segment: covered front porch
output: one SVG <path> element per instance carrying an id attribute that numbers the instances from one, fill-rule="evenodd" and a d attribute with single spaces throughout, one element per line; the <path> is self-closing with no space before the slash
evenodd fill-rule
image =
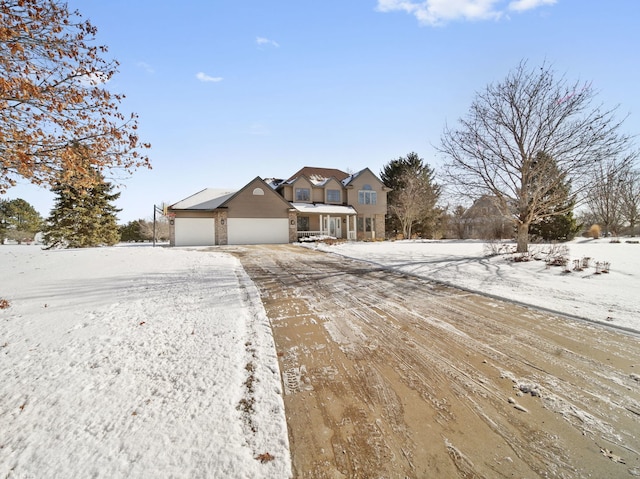
<path id="1" fill-rule="evenodd" d="M 324 204 L 302 203 L 291 203 L 297 212 L 297 234 L 298 240 L 315 237 L 331 237 L 341 239 L 356 240 L 357 236 L 356 232 L 357 224 L 357 212 L 350 206 Z"/>

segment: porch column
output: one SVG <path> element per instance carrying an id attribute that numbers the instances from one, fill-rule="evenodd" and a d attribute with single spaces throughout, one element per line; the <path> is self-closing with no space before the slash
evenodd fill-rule
<path id="1" fill-rule="evenodd" d="M 349 215 L 346 215 L 346 236 L 347 240 L 350 240 L 350 228 L 349 219 Z"/>
<path id="2" fill-rule="evenodd" d="M 323 231 L 323 216 L 321 213 L 319 216 L 319 228 L 320 234 L 322 237 Z"/>

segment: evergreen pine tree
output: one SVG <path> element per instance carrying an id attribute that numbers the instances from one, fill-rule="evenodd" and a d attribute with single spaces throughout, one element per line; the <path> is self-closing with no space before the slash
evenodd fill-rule
<path id="1" fill-rule="evenodd" d="M 407 236 L 412 232 L 419 233 L 427 237 L 432 237 L 443 212 L 436 207 L 441 193 L 441 187 L 435 181 L 435 172 L 416 152 L 412 152 L 403 157 L 392 160 L 386 164 L 380 174 L 382 182 L 391 189 L 387 196 L 388 208 L 386 223 L 386 233 L 391 236 L 400 232 Z"/>
<path id="2" fill-rule="evenodd" d="M 32 241 L 37 233 L 42 229 L 43 223 L 43 219 L 33 206 L 23 199 L 20 198 L 12 200 L 0 200 L 0 244 L 4 244 L 6 239 L 16 240 L 20 244 L 23 240 Z"/>
<path id="3" fill-rule="evenodd" d="M 567 205 L 561 205 L 558 209 L 559 211 L 566 211 L 552 216 L 548 216 L 537 222 L 530 225 L 530 234 L 537 236 L 546 241 L 569 241 L 573 239 L 580 230 L 581 226 L 577 221 L 573 214 L 573 205 L 576 203 L 572 201 L 570 205 L 571 210 L 567 211 Z"/>
<path id="4" fill-rule="evenodd" d="M 48 248 L 57 247 L 76 248 L 91 247 L 116 244 L 120 239 L 120 235 L 116 215 L 119 210 L 112 203 L 119 197 L 121 193 L 112 193 L 113 186 L 105 180 L 101 173 L 95 172 L 99 180 L 92 186 L 87 188 L 60 183 L 56 184 L 51 190 L 57 195 L 54 206 L 48 219 L 44 234 L 44 242 Z"/>
<path id="5" fill-rule="evenodd" d="M 566 174 L 560 172 L 554 159 L 543 152 L 539 152 L 536 157 L 536 161 L 532 162 L 532 169 L 539 170 L 531 174 L 532 183 L 542 185 L 544 193 L 541 198 L 550 205 L 546 211 L 541 211 L 540 218 L 529 226 L 529 234 L 540 238 L 546 241 L 569 241 L 573 239 L 581 227 L 572 213 L 576 203 L 574 195 L 571 194 L 571 181 L 566 178 Z M 541 194 L 534 188 L 530 188 L 533 194 Z"/>

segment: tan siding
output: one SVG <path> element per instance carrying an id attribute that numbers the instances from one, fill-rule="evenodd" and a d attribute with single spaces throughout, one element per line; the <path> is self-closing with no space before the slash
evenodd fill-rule
<path id="1" fill-rule="evenodd" d="M 228 218 L 288 218 L 289 205 L 275 191 L 261 182 L 256 180 L 248 185 L 228 202 Z M 265 195 L 254 195 L 254 189 L 258 188 L 262 189 Z"/>
<path id="2" fill-rule="evenodd" d="M 327 203 L 327 197 L 326 190 L 340 190 L 340 199 L 339 203 L 343 203 L 346 197 L 345 190 L 342 184 L 334 179 L 330 179 L 325 185 L 323 193 L 323 202 Z"/>
<path id="3" fill-rule="evenodd" d="M 310 194 L 313 195 L 313 189 L 312 185 L 309 181 L 304 178 L 300 178 L 292 184 L 292 200 L 290 200 L 296 202 L 295 190 L 298 188 L 306 188 L 310 190 Z M 310 197 L 313 199 L 313 196 Z"/>
<path id="4" fill-rule="evenodd" d="M 288 201 L 293 201 L 293 189 L 291 186 L 287 185 L 282 188 L 282 197 Z"/>
<path id="5" fill-rule="evenodd" d="M 349 184 L 354 187 L 349 190 L 349 202 L 359 213 L 367 215 L 374 215 L 376 214 L 385 215 L 387 207 L 387 192 L 382 190 L 384 185 L 369 171 L 365 171 Z M 377 201 L 376 205 L 358 204 L 358 192 L 362 189 L 365 184 L 369 184 L 373 190 L 377 192 Z"/>

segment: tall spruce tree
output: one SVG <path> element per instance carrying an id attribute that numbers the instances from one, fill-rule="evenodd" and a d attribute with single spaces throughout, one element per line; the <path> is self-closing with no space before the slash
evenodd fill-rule
<path id="1" fill-rule="evenodd" d="M 546 203 L 549 209 L 539 212 L 539 219 L 532 223 L 529 228 L 529 234 L 547 241 L 571 241 L 581 228 L 573 214 L 577 198 L 571 192 L 571 181 L 567 179 L 567 174 L 560 171 L 554 158 L 544 152 L 538 152 L 531 166 L 529 191 L 531 196 L 529 201 L 539 203 Z"/>
<path id="2" fill-rule="evenodd" d="M 51 189 L 57 196 L 54 206 L 48 219 L 44 234 L 44 242 L 48 249 L 54 247 L 79 248 L 112 245 L 120 241 L 120 232 L 118 227 L 116 214 L 120 211 L 112 204 L 121 194 L 112 192 L 113 185 L 105 181 L 102 173 L 96 172 L 97 180 L 93 186 L 87 187 L 58 183 Z"/>
<path id="3" fill-rule="evenodd" d="M 442 212 L 436 206 L 441 194 L 441 187 L 435 181 L 435 172 L 417 153 L 412 152 L 403 157 L 392 160 L 382 168 L 380 176 L 384 184 L 392 189 L 387 195 L 388 211 L 386 226 L 388 235 L 393 235 L 400 232 L 407 238 L 411 237 L 412 233 L 419 233 L 424 236 L 431 237 Z"/>

